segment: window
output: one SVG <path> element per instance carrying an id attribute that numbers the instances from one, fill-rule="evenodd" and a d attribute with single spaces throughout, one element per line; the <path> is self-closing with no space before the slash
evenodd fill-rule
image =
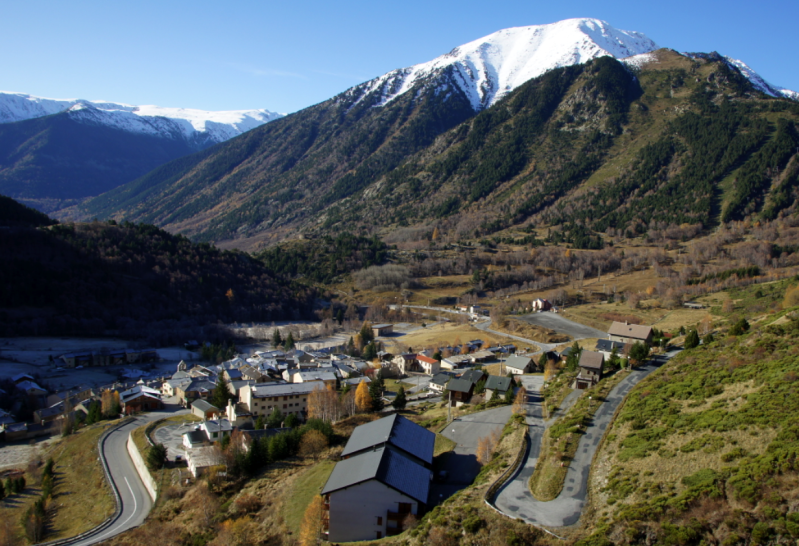
<path id="1" fill-rule="evenodd" d="M 377 519 L 377 525 L 382 525 L 382 516 L 378 516 Z"/>
<path id="2" fill-rule="evenodd" d="M 287 408 L 287 404 L 283 404 L 283 407 L 284 409 Z"/>
<path id="3" fill-rule="evenodd" d="M 382 537 L 382 532 L 378 531 L 376 533 L 376 539 L 381 539 Z"/>
<path id="4" fill-rule="evenodd" d="M 412 504 L 410 503 L 398 503 L 398 513 L 403 514 L 407 514 L 411 513 Z"/>

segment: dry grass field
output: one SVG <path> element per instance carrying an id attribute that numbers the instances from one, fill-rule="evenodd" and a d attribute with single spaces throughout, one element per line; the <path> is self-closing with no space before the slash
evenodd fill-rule
<path id="1" fill-rule="evenodd" d="M 381 339 L 387 346 L 399 351 L 409 347 L 417 350 L 452 345 L 460 345 L 474 339 L 481 339 L 486 343 L 492 345 L 507 343 L 514 343 L 512 339 L 482 331 L 468 324 L 461 324 L 454 322 L 449 322 L 425 327 L 401 336 L 390 338 Z"/>
<path id="2" fill-rule="evenodd" d="M 46 449 L 37 453 L 42 463 L 51 457 L 55 463 L 55 488 L 52 500 L 48 504 L 47 541 L 71 537 L 86 531 L 100 524 L 114 512 L 114 501 L 104 477 L 97 453 L 97 440 L 104 430 L 113 423 L 105 422 L 87 427 L 72 435 L 54 442 Z M 40 470 L 34 471 L 29 468 L 25 472 L 26 488 L 21 494 L 10 496 L 0 503 L 0 519 L 9 523 L 11 533 L 24 543 L 24 530 L 19 522 L 27 509 L 40 497 Z"/>

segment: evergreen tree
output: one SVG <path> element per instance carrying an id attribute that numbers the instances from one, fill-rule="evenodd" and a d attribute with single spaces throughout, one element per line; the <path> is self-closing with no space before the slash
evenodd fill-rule
<path id="1" fill-rule="evenodd" d="M 287 415 L 285 421 L 285 426 L 293 429 L 298 427 L 301 423 L 300 424 L 300 420 L 294 413 Z"/>
<path id="2" fill-rule="evenodd" d="M 374 333 L 370 323 L 365 320 L 359 333 L 364 344 L 366 344 L 374 340 Z"/>
<path id="3" fill-rule="evenodd" d="M 505 394 L 504 399 L 504 400 L 506 404 L 511 404 L 514 400 L 514 391 L 513 384 L 511 384 Z"/>
<path id="4" fill-rule="evenodd" d="M 538 367 L 540 371 L 546 370 L 545 369 L 548 361 L 547 352 L 543 351 L 539 359 L 538 363 Z"/>
<path id="5" fill-rule="evenodd" d="M 347 354 L 351 356 L 355 355 L 355 346 L 354 341 L 352 335 L 349 339 L 347 346 Z"/>
<path id="6" fill-rule="evenodd" d="M 712 332 L 709 332 L 703 339 L 703 345 L 707 345 L 714 342 L 715 340 L 714 336 Z"/>
<path id="7" fill-rule="evenodd" d="M 650 350 L 649 346 L 647 344 L 640 342 L 635 342 L 631 348 L 629 354 L 629 358 L 635 361 L 637 365 L 641 364 L 648 358 Z M 696 334 L 695 330 L 693 334 Z M 697 339 L 697 345 L 698 343 L 698 337 Z"/>
<path id="8" fill-rule="evenodd" d="M 578 343 L 575 341 L 571 348 L 571 352 L 567 358 L 566 367 L 568 371 L 573 371 L 577 370 L 582 350 Z"/>
<path id="9" fill-rule="evenodd" d="M 289 333 L 285 340 L 284 345 L 284 350 L 286 351 L 293 350 L 295 347 L 295 342 L 293 336 L 293 335 L 290 331 Z"/>
<path id="10" fill-rule="evenodd" d="M 278 328 L 275 328 L 273 332 L 272 338 L 272 342 L 275 348 L 281 345 L 283 340 L 282 339 L 280 332 Z"/>
<path id="11" fill-rule="evenodd" d="M 272 412 L 266 420 L 267 426 L 270 428 L 280 428 L 283 421 L 283 416 L 279 409 L 275 407 Z"/>
<path id="12" fill-rule="evenodd" d="M 255 429 L 257 430 L 263 430 L 266 424 L 266 421 L 263 415 L 259 415 L 256 420 L 255 423 Z"/>
<path id="13" fill-rule="evenodd" d="M 688 333 L 685 338 L 684 349 L 693 349 L 699 345 L 699 337 L 697 331 L 692 329 Z"/>
<path id="14" fill-rule="evenodd" d="M 223 412 L 227 406 L 228 401 L 233 399 L 233 396 L 229 389 L 228 382 L 223 373 L 219 373 L 215 387 L 212 396 L 211 403 Z"/>
<path id="15" fill-rule="evenodd" d="M 373 381 L 369 386 L 368 392 L 371 399 L 372 411 L 377 412 L 381 411 L 383 409 L 384 405 L 382 398 L 382 389 L 380 386 L 379 381 Z"/>
<path id="16" fill-rule="evenodd" d="M 619 368 L 620 364 L 619 359 L 617 348 L 614 346 L 608 359 L 607 363 L 609 368 L 614 370 Z"/>
<path id="17" fill-rule="evenodd" d="M 405 409 L 407 402 L 406 395 L 404 387 L 400 386 L 397 393 L 392 405 L 396 410 L 401 410 Z"/>
<path id="18" fill-rule="evenodd" d="M 374 360 L 377 356 L 377 348 L 375 342 L 370 342 L 364 349 L 362 356 L 365 360 Z"/>
<path id="19" fill-rule="evenodd" d="M 167 460 L 167 448 L 162 444 L 156 444 L 147 451 L 146 462 L 148 467 L 152 470 L 162 469 Z"/>

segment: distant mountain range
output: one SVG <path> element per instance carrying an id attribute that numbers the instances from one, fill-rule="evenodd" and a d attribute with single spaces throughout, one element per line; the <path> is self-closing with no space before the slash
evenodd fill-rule
<path id="1" fill-rule="evenodd" d="M 506 29 L 464 45 L 432 61 L 390 73 L 354 87 L 329 100 L 261 126 L 218 145 L 162 165 L 138 179 L 56 214 L 60 217 L 129 219 L 153 223 L 204 241 L 225 241 L 225 245 L 251 249 L 303 233 L 325 233 L 345 229 L 382 230 L 434 224 L 463 236 L 485 235 L 513 227 L 525 229 L 532 225 L 567 225 L 584 239 L 588 231 L 613 229 L 636 234 L 653 222 L 710 224 L 755 213 L 770 216 L 793 207 L 793 159 L 772 149 L 787 149 L 795 134 L 796 93 L 766 82 L 741 62 L 713 53 L 681 53 L 661 48 L 641 33 L 618 30 L 596 19 L 571 19 L 554 24 Z M 588 202 L 597 191 L 616 206 L 610 209 Z M 717 128 L 713 135 L 691 133 L 694 122 Z M 736 146 L 723 154 L 709 157 L 707 150 L 714 146 Z M 658 171 L 650 171 L 654 144 L 659 142 Z M 640 200 L 647 202 L 644 213 L 630 212 Z M 757 171 L 768 163 L 768 181 Z M 667 208 L 660 191 L 673 196 Z M 687 200 L 676 208 L 673 199 L 678 195 Z"/>
<path id="2" fill-rule="evenodd" d="M 75 121 L 89 125 L 100 125 L 129 132 L 173 139 L 184 139 L 198 149 L 222 142 L 265 123 L 280 118 L 284 115 L 264 110 L 206 111 L 194 109 L 161 107 L 152 105 L 138 106 L 100 101 L 91 101 L 80 99 L 48 99 L 20 93 L 0 92 L 0 123 L 11 123 L 63 113 L 67 113 Z"/>
<path id="3" fill-rule="evenodd" d="M 94 196 L 130 181 L 171 160 L 208 148 L 282 116 L 265 110 L 216 112 L 152 106 L 134 106 L 96 101 L 46 99 L 18 93 L 0 93 L 0 193 L 24 200 L 45 210 L 56 208 L 65 200 Z"/>

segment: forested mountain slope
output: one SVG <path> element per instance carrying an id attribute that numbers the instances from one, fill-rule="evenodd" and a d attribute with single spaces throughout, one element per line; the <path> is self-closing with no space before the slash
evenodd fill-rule
<path id="1" fill-rule="evenodd" d="M 136 181 L 88 202 L 81 210 L 85 216 L 143 219 L 201 240 L 229 240 L 228 244 L 247 248 L 302 232 L 322 232 L 437 224 L 441 233 L 458 238 L 481 236 L 512 227 L 561 226 L 564 233 L 608 232 L 631 236 L 673 224 L 713 225 L 751 215 L 768 218 L 794 211 L 799 170 L 796 156 L 799 103 L 759 92 L 735 67 L 719 55 L 682 55 L 670 50 L 659 50 L 624 64 L 609 57 L 550 71 L 522 85 L 477 115 L 449 72 L 434 82 L 425 81 L 378 109 L 382 93 L 359 97 L 353 91 L 259 128 L 203 154 L 163 166 Z"/>
<path id="2" fill-rule="evenodd" d="M 191 338 L 210 338 L 202 330 L 219 322 L 260 321 L 307 318 L 311 317 L 314 292 L 309 288 L 295 285 L 271 273 L 262 262 L 240 252 L 221 251 L 207 244 L 194 244 L 184 237 L 172 235 L 154 226 L 110 223 L 64 224 L 45 227 L 51 221 L 39 213 L 26 208 L 4 197 L 0 202 L 4 216 L 18 219 L 11 226 L 0 229 L 0 329 L 8 335 L 120 335 L 130 338 L 146 338 L 152 343 L 184 341 Z"/>
<path id="3" fill-rule="evenodd" d="M 136 178 L 163 164 L 201 149 L 183 138 L 166 138 L 162 136 L 131 132 L 103 125 L 80 123 L 70 113 L 64 112 L 50 116 L 10 123 L 0 124 L 0 193 L 46 206 L 47 200 L 57 201 L 98 195 Z"/>

